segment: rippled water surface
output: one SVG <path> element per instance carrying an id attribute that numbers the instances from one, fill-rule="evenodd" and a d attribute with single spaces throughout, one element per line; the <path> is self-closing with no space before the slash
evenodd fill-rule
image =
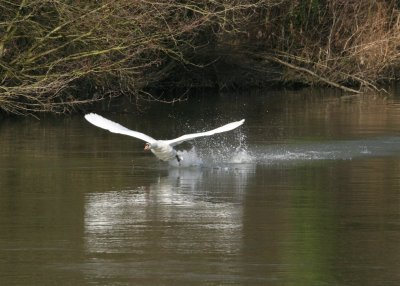
<path id="1" fill-rule="evenodd" d="M 129 114 L 101 114 L 128 127 L 162 139 L 169 139 L 188 133 L 210 129 L 231 121 L 245 118 L 246 122 L 241 128 L 232 132 L 183 144 L 179 151 L 184 159 L 182 166 L 160 162 L 151 154 L 143 152 L 143 142 L 121 135 L 113 134 L 90 125 L 80 115 L 63 117 L 0 119 L 0 285 L 400 285 L 400 98 L 395 92 L 385 96 L 370 95 L 340 98 L 325 91 L 305 90 L 293 92 L 265 92 L 257 94 L 224 95 L 198 98 L 174 106 L 159 105 Z"/>

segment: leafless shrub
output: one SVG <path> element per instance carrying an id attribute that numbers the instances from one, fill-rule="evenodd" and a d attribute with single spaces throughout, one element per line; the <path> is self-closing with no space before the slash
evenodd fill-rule
<path id="1" fill-rule="evenodd" d="M 282 21 L 269 21 L 269 35 L 268 40 L 274 43 L 264 50 L 264 58 L 283 66 L 287 69 L 283 74 L 283 80 L 303 82 L 314 85 L 325 84 L 341 88 L 347 91 L 358 92 L 368 89 L 378 89 L 377 81 L 382 80 L 389 80 L 395 78 L 394 68 L 399 65 L 400 30 L 399 17 L 396 1 L 346 1 L 342 0 L 328 1 L 308 0 L 310 1 L 294 1 L 285 8 L 279 5 L 277 14 L 283 15 L 286 10 L 286 15 Z M 283 23 L 280 30 L 278 26 Z"/>
<path id="2" fill-rule="evenodd" d="M 271 70 L 271 66 L 280 67 L 279 80 L 312 84 L 326 84 L 354 92 L 366 89 L 377 89 L 377 80 L 395 78 L 399 60 L 399 14 L 395 0 L 382 1 L 262 0 L 241 1 L 215 0 L 210 1 L 136 0 L 69 1 L 53 0 L 18 0 L 12 1 L 0 1 L 0 109 L 13 113 L 48 112 L 66 112 L 75 106 L 126 93 L 138 99 L 159 100 L 148 92 L 148 88 L 169 79 L 176 84 L 191 85 L 191 82 L 179 82 L 179 76 L 206 70 L 201 76 L 205 81 L 215 76 L 222 86 L 226 80 L 219 76 L 218 64 L 228 62 L 246 71 L 245 76 L 253 78 L 257 72 L 262 81 L 266 71 Z"/>

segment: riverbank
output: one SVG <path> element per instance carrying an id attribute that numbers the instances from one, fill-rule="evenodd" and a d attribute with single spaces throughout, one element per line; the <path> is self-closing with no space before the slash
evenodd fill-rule
<path id="1" fill-rule="evenodd" d="M 380 83 L 398 79 L 400 34 L 399 14 L 397 1 L 330 1 L 308 0 L 293 1 L 275 0 L 215 2 L 211 1 L 147 1 L 132 2 L 125 0 L 70 4 L 56 1 L 37 0 L 3 3 L 0 7 L 1 21 L 0 60 L 0 110 L 4 113 L 22 114 L 40 112 L 64 113 L 86 104 L 124 95 L 137 102 L 160 100 L 168 102 L 182 99 L 189 90 L 205 88 L 224 91 L 272 86 L 328 86 L 340 89 L 347 93 L 356 93 L 368 90 L 378 90 Z M 177 98 L 164 97 L 170 90 L 180 90 Z"/>

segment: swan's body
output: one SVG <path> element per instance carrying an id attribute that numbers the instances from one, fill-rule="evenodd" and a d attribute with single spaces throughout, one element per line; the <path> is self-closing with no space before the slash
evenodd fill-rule
<path id="1" fill-rule="evenodd" d="M 184 135 L 172 140 L 157 140 L 145 134 L 135 131 L 129 129 L 119 124 L 105 118 L 99 115 L 94 113 L 89 114 L 85 115 L 85 119 L 95 126 L 105 129 L 113 133 L 116 133 L 126 135 L 140 139 L 146 142 L 144 150 L 149 150 L 158 158 L 163 161 L 168 161 L 173 159 L 177 159 L 179 163 L 183 159 L 178 156 L 174 146 L 178 145 L 185 141 L 191 140 L 195 138 L 214 135 L 215 134 L 229 131 L 234 129 L 242 125 L 245 120 L 243 119 L 239 121 L 233 122 L 212 130 L 205 132 Z"/>
<path id="2" fill-rule="evenodd" d="M 144 150 L 149 150 L 158 158 L 163 161 L 168 161 L 173 159 L 177 159 L 179 163 L 182 159 L 181 157 L 177 155 L 177 151 L 170 145 L 165 141 L 163 140 L 157 140 L 157 142 L 155 143 L 146 143 L 145 146 Z"/>

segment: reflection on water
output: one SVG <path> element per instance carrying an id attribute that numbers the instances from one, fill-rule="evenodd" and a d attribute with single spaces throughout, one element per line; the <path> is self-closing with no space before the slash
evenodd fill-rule
<path id="1" fill-rule="evenodd" d="M 145 247 L 149 248 L 156 243 L 160 249 L 179 246 L 181 251 L 190 253 L 193 249 L 191 243 L 187 245 L 182 245 L 181 237 L 186 237 L 185 233 L 190 226 L 198 228 L 198 241 L 209 240 L 216 250 L 229 253 L 232 249 L 237 249 L 238 245 L 226 243 L 226 239 L 230 236 L 240 237 L 241 225 L 241 194 L 236 192 L 241 190 L 232 189 L 234 197 L 222 202 L 222 197 L 219 203 L 216 197 L 208 197 L 207 193 L 196 193 L 196 189 L 200 189 L 205 175 L 200 169 L 183 171 L 175 170 L 166 177 L 160 177 L 157 182 L 148 186 L 142 186 L 132 190 L 125 190 L 102 193 L 89 193 L 85 200 L 85 213 L 86 247 L 89 252 L 111 253 L 115 251 L 142 252 Z M 233 178 L 222 178 L 211 173 L 207 176 L 209 180 L 222 179 L 222 184 L 228 183 L 234 187 Z M 120 235 L 115 239 L 110 239 L 115 233 L 127 232 L 127 235 Z M 154 236 L 154 232 L 159 233 L 161 236 Z M 125 238 L 121 241 L 117 240 L 119 237 Z M 138 248 L 132 250 L 133 245 Z"/>
<path id="2" fill-rule="evenodd" d="M 398 285 L 400 281 L 400 192 L 400 102 L 396 96 L 385 99 L 379 96 L 338 99 L 334 97 L 298 93 L 286 94 L 272 92 L 266 96 L 251 95 L 238 98 L 217 97 L 179 106 L 155 107 L 144 114 L 110 118 L 134 129 L 139 130 L 158 138 L 169 138 L 239 118 L 246 117 L 246 124 L 238 131 L 180 146 L 186 164 L 181 167 L 157 161 L 155 157 L 142 151 L 142 142 L 97 130 L 85 122 L 81 116 L 70 118 L 47 118 L 39 121 L 27 118 L 0 121 L 0 285 L 226 285 Z"/>
<path id="3" fill-rule="evenodd" d="M 164 176 L 160 175 L 154 183 L 129 189 L 100 193 L 88 193 L 85 198 L 85 250 L 89 255 L 100 254 L 103 259 L 94 261 L 95 267 L 90 267 L 87 276 L 104 276 L 103 269 L 108 269 L 108 275 L 121 275 L 135 278 L 151 271 L 153 276 L 160 281 L 178 275 L 190 277 L 194 265 L 204 258 L 216 260 L 220 256 L 225 257 L 237 252 L 242 246 L 242 215 L 244 192 L 249 174 L 247 171 L 225 167 L 224 169 L 207 169 L 198 167 L 181 169 L 169 168 Z M 106 258 L 113 255 L 129 255 L 135 258 L 126 260 L 127 269 L 122 269 L 115 261 Z M 210 261 L 215 269 L 223 271 L 226 265 Z M 230 190 L 217 189 L 213 186 L 216 180 L 222 185 Z M 206 275 L 199 280 L 211 278 Z M 190 280 L 197 280 L 195 274 Z"/>

